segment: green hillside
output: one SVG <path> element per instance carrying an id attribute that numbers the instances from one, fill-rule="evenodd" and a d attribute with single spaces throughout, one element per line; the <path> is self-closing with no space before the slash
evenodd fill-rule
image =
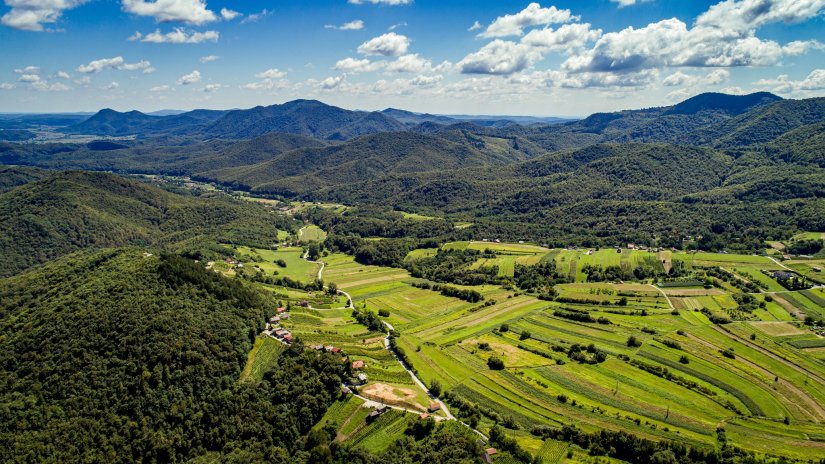
<path id="1" fill-rule="evenodd" d="M 0 216 L 7 218 L 0 223 L 0 247 L 4 264 L 0 276 L 7 276 L 29 267 L 83 248 L 128 245 L 170 246 L 176 250 L 199 251 L 205 238 L 231 243 L 267 245 L 277 242 L 277 229 L 289 230 L 293 227 L 287 219 L 270 213 L 258 205 L 233 201 L 223 197 L 195 197 L 173 194 L 140 182 L 105 173 L 63 172 L 29 183 L 0 195 Z"/>
<path id="2" fill-rule="evenodd" d="M 0 405 L 0 460 L 7 463 L 40 462 L 180 462 L 199 457 L 246 462 L 300 456 L 300 438 L 321 417 L 339 390 L 343 366 L 338 356 L 320 355 L 297 346 L 284 351 L 259 384 L 238 383 L 246 357 L 266 315 L 274 313 L 273 302 L 235 280 L 225 279 L 193 262 L 170 255 L 145 257 L 140 249 L 118 249 L 75 254 L 19 276 L 0 281 Z"/>

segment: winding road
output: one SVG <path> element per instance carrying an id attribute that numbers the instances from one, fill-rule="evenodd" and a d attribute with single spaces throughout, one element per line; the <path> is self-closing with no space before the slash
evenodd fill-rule
<path id="1" fill-rule="evenodd" d="M 489 441 L 488 437 L 468 424 L 458 420 L 449 410 L 448 406 L 439 398 L 435 396 L 430 392 L 428 387 L 417 376 L 397 355 L 390 345 L 390 338 L 391 332 L 395 330 L 390 322 L 382 321 L 388 330 L 384 340 L 384 346 L 393 356 L 410 376 L 413 380 L 415 384 L 423 390 L 433 402 L 438 403 L 446 418 L 437 420 L 455 420 L 471 430 L 478 435 L 485 441 Z M 422 412 L 382 403 L 372 400 L 356 394 L 355 396 L 364 401 L 366 405 L 381 406 L 386 406 L 390 408 L 416 414 L 420 414 Z M 302 258 L 308 262 L 322 265 L 318 272 L 317 279 L 322 280 L 325 263 L 322 261 L 313 261 L 308 258 L 308 250 L 306 250 Z M 349 293 L 339 289 L 338 292 L 348 298 L 348 306 L 339 309 L 355 309 L 353 299 Z M 299 229 L 299 237 L 304 228 Z"/>

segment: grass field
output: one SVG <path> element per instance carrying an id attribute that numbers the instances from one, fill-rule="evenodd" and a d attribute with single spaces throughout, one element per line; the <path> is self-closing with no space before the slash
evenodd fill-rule
<path id="1" fill-rule="evenodd" d="M 274 363 L 284 347 L 283 343 L 268 336 L 259 336 L 255 341 L 254 345 L 248 356 L 247 362 L 240 378 L 241 381 L 253 380 L 258 381 L 262 380 L 264 374 Z"/>
<path id="2" fill-rule="evenodd" d="M 304 282 L 310 282 L 316 278 L 320 265 L 308 262 L 302 258 L 303 252 L 301 248 L 294 247 L 290 248 L 282 248 L 277 250 L 253 249 L 246 247 L 238 247 L 239 259 L 248 267 L 256 267 L 262 269 L 267 275 L 271 275 L 277 271 L 279 275 L 287 275 Z M 282 260 L 286 263 L 286 267 L 282 267 L 275 263 L 280 260 Z"/>
<path id="3" fill-rule="evenodd" d="M 298 238 L 301 242 L 310 242 L 312 241 L 321 242 L 325 239 L 327 234 L 322 229 L 317 226 L 313 225 L 307 225 L 300 230 Z"/>
<path id="4" fill-rule="evenodd" d="M 747 315 L 747 321 L 715 326 L 701 310 L 720 316 L 734 314 L 738 304 L 732 296 L 733 287 L 706 289 L 701 287 L 660 289 L 645 283 L 584 283 L 580 271 L 584 264 L 635 266 L 662 255 L 635 250 L 550 250 L 533 245 L 480 242 L 452 242 L 450 248 L 496 249 L 498 256 L 481 265 L 497 264 L 505 277 L 516 263 L 528 265 L 549 259 L 576 278 L 577 283 L 555 286 L 565 302 L 545 301 L 494 285 L 472 287 L 493 304 L 474 304 L 411 286 L 412 280 L 405 270 L 357 264 L 350 256 L 332 253 L 325 258 L 324 279 L 351 294 L 356 308 L 390 311 L 386 319 L 401 335 L 396 339 L 424 383 L 436 380 L 453 395 L 483 408 L 479 428 L 484 433 L 501 417 L 520 427 L 507 432 L 546 462 L 564 462 L 570 449 L 577 460 L 586 456 L 565 443 L 538 440 L 527 432 L 536 425 L 559 426 L 573 422 L 586 431 L 625 430 L 647 439 L 672 441 L 707 448 L 716 446 L 716 428 L 723 423 L 733 444 L 760 454 L 807 460 L 822 457 L 825 443 L 808 438 L 825 423 L 825 365 L 822 361 L 825 342 L 800 325 L 779 300 L 812 313 L 825 297 L 821 290 L 776 293 L 775 301 L 765 302 L 765 295 L 755 295 L 765 306 Z M 295 310 L 289 326 L 306 344 L 323 343 L 341 347 L 352 360 L 365 360 L 368 379 L 365 395 L 412 409 L 423 407 L 429 399 L 383 347 L 383 334 L 370 332 L 354 322 L 348 310 Z M 379 426 L 363 425 L 366 412 L 351 399 L 327 414 L 339 427 L 339 438 L 354 445 L 383 450 L 403 430 L 403 413 L 385 416 Z M 719 266 L 737 273 L 740 277 L 758 279 L 756 270 L 777 268 L 775 263 L 760 256 L 673 252 L 669 258 L 686 266 Z M 604 353 L 604 361 L 591 364 L 573 359 L 570 349 L 576 344 Z M 491 370 L 486 364 L 492 355 L 504 360 L 504 370 Z M 569 318 L 570 313 L 591 315 L 593 323 Z M 412 253 L 408 259 L 431 255 L 434 249 Z M 630 335 L 636 338 L 642 346 L 627 346 Z M 769 291 L 779 291 L 763 280 Z"/>

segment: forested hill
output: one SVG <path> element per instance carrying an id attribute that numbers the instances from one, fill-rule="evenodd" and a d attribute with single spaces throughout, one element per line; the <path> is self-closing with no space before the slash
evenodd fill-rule
<path id="1" fill-rule="evenodd" d="M 300 438 L 319 420 L 338 393 L 344 367 L 339 356 L 303 350 L 299 343 L 285 351 L 261 383 L 237 382 L 253 339 L 274 310 L 271 301 L 236 280 L 223 278 L 193 262 L 171 255 L 145 257 L 141 250 L 121 249 L 77 253 L 10 279 L 0 280 L 0 445 L 0 461 L 7 463 L 131 462 L 181 462 L 202 456 L 218 462 L 302 462 L 304 455 Z"/>
<path id="2" fill-rule="evenodd" d="M 198 251 L 206 238 L 233 243 L 244 243 L 268 245 L 277 241 L 277 229 L 288 230 L 294 226 L 282 216 L 276 215 L 255 204 L 233 201 L 220 196 L 200 197 L 177 195 L 140 182 L 110 174 L 71 171 L 53 174 L 45 178 L 27 183 L 0 195 L 0 247 L 0 256 L 5 264 L 0 272 L 0 276 L 11 275 L 26 268 L 83 248 L 128 245 L 146 245 L 165 246 L 184 251 Z"/>

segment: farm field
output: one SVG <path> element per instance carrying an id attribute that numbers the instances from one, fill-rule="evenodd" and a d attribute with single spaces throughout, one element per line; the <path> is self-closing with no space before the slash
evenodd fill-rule
<path id="1" fill-rule="evenodd" d="M 319 242 L 323 241 L 326 237 L 327 233 L 317 226 L 313 225 L 308 225 L 300 229 L 298 236 L 298 239 L 302 242 L 308 242 L 312 241 Z"/>
<path id="2" fill-rule="evenodd" d="M 321 266 L 307 261 L 302 258 L 303 250 L 297 247 L 282 248 L 277 250 L 258 249 L 254 249 L 246 247 L 238 247 L 238 251 L 241 261 L 247 266 L 256 267 L 262 270 L 268 275 L 273 275 L 274 271 L 281 275 L 286 275 L 304 282 L 312 282 L 316 277 Z M 287 267 L 282 267 L 275 262 L 283 260 Z"/>
<path id="3" fill-rule="evenodd" d="M 384 312 L 382 319 L 396 328 L 397 342 L 424 385 L 437 381 L 447 393 L 445 400 L 452 413 L 467 421 L 458 404 L 478 405 L 477 429 L 484 433 L 497 423 L 533 454 L 544 456 L 545 462 L 564 462 L 569 449 L 576 462 L 579 450 L 565 443 L 538 439 L 527 432 L 538 424 L 556 428 L 573 422 L 584 431 L 625 430 L 647 439 L 672 441 L 709 450 L 717 445 L 716 428 L 723 424 L 732 443 L 761 455 L 813 459 L 825 454 L 825 443 L 812 438 L 825 421 L 825 365 L 820 361 L 825 341 L 807 329 L 777 300 L 767 302 L 766 294 L 754 296 L 764 306 L 749 313 L 746 321 L 717 326 L 708 317 L 729 317 L 736 312 L 735 287 L 661 287 L 641 282 L 586 282 L 580 265 L 637 267 L 661 262 L 659 253 L 613 249 L 596 251 L 550 250 L 533 245 L 454 242 L 447 245 L 451 249 L 483 249 L 494 246 L 498 256 L 471 267 L 513 264 L 534 265 L 549 259 L 570 273 L 575 262 L 575 283 L 554 285 L 558 301 L 549 301 L 499 285 L 459 286 L 480 292 L 483 302 L 472 303 L 411 285 L 418 281 L 402 269 L 358 264 L 351 256 L 333 252 L 324 257 L 324 281 L 350 294 L 358 311 Z M 425 411 L 430 399 L 384 346 L 384 333 L 370 331 L 353 319 L 350 309 L 300 309 L 293 305 L 292 316 L 284 325 L 308 345 L 323 344 L 341 348 L 351 361 L 364 361 L 368 382 L 357 389 L 362 398 L 417 412 Z M 367 425 L 362 400 L 352 396 L 334 405 L 327 416 L 339 426 L 339 439 L 352 445 L 385 449 L 416 415 L 396 410 Z M 764 257 L 701 253 L 672 253 L 668 258 L 689 268 L 722 267 L 744 278 L 756 276 L 758 270 L 778 267 Z M 824 294 L 818 289 L 774 294 L 809 312 Z M 280 275 L 298 276 L 302 267 L 288 265 Z M 430 249 L 413 251 L 413 259 L 436 254 Z M 490 358 L 502 359 L 504 369 L 490 369 Z M 767 275 L 765 291 L 780 291 Z M 495 462 L 509 462 L 505 452 Z"/>

